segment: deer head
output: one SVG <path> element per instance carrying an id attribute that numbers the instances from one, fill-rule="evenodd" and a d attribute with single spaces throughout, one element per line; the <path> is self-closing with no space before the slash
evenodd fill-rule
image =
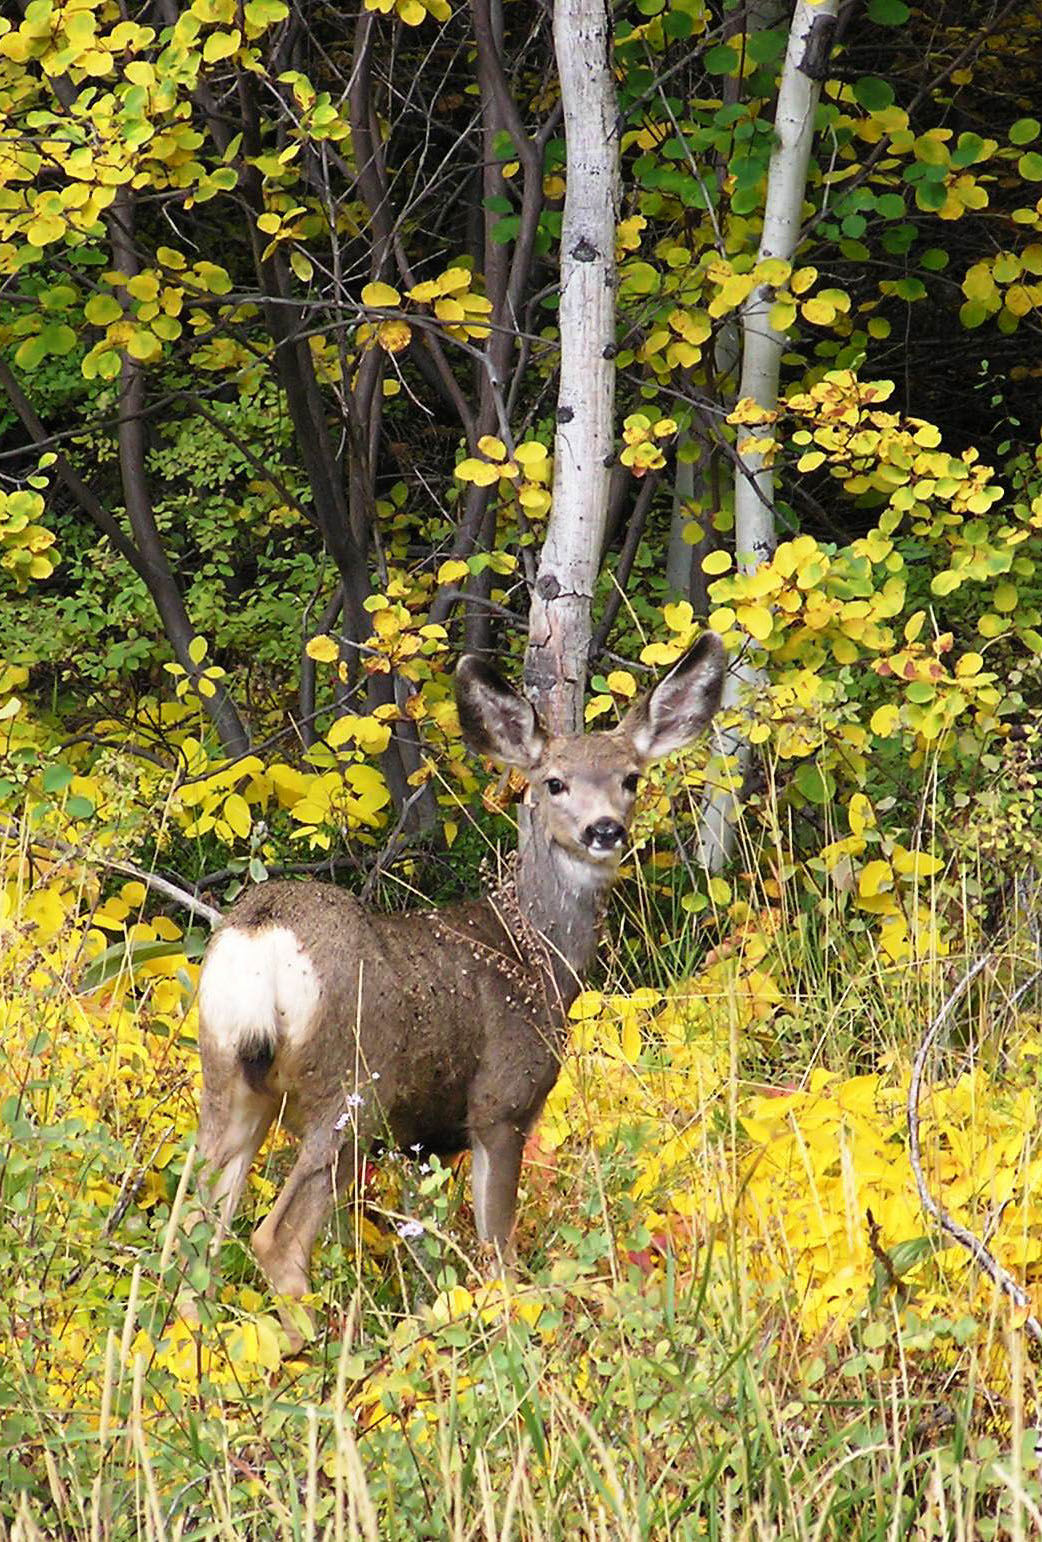
<path id="1" fill-rule="evenodd" d="M 455 688 L 465 742 L 474 750 L 523 771 L 528 778 L 527 802 L 536 836 L 541 835 L 553 858 L 561 859 L 572 880 L 597 889 L 612 883 L 625 847 L 641 775 L 650 763 L 691 743 L 708 724 L 719 705 L 724 673 L 722 644 L 715 633 L 707 632 L 658 684 L 632 706 L 614 730 L 553 737 L 546 731 L 532 705 L 506 682 L 496 670 L 472 654 L 460 659 Z"/>

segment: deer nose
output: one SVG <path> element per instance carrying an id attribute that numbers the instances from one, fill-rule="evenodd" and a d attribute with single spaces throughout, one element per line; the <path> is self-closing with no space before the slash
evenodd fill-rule
<path id="1" fill-rule="evenodd" d="M 621 846 L 625 838 L 626 830 L 622 824 L 611 818 L 603 818 L 587 826 L 583 835 L 584 843 L 593 850 L 606 851 L 614 850 Z"/>

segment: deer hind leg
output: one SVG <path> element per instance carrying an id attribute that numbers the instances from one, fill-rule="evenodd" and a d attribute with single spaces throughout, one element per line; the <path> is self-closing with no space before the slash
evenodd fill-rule
<path id="1" fill-rule="evenodd" d="M 356 1179 L 361 1160 L 354 1141 L 341 1145 L 324 1136 L 305 1137 L 296 1162 L 271 1212 L 254 1231 L 250 1244 L 263 1271 L 276 1293 L 298 1301 L 310 1292 L 310 1262 L 312 1251 L 340 1191 L 350 1187 Z M 293 1346 L 298 1348 L 302 1339 L 290 1313 L 282 1312 L 283 1321 Z"/>
<path id="2" fill-rule="evenodd" d="M 514 1260 L 513 1232 L 525 1134 L 524 1127 L 511 1120 L 504 1120 L 472 1133 L 472 1188 L 475 1218 L 479 1239 L 493 1250 L 496 1261 L 509 1266 Z"/>
<path id="3" fill-rule="evenodd" d="M 201 1199 L 216 1220 L 212 1247 L 214 1254 L 218 1250 L 234 1216 L 251 1166 L 280 1105 L 280 1100 L 268 1091 L 252 1087 L 237 1063 L 223 1077 L 211 1075 L 204 1084 L 199 1123 L 198 1156 L 201 1171 L 199 1187 Z"/>

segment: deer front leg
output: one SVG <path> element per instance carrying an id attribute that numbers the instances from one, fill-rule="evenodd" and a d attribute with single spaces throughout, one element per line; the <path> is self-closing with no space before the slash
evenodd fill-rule
<path id="1" fill-rule="evenodd" d="M 514 1261 L 513 1233 L 525 1131 L 512 1121 L 504 1120 L 472 1134 L 472 1191 L 476 1226 L 479 1239 L 490 1247 L 499 1263 L 509 1266 Z"/>

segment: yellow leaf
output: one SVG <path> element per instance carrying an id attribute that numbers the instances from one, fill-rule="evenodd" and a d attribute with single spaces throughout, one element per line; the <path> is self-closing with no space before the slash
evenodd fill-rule
<path id="1" fill-rule="evenodd" d="M 500 462 L 506 459 L 507 452 L 506 447 L 502 440 L 492 435 L 484 435 L 478 440 L 477 448 L 487 459 Z"/>
<path id="2" fill-rule="evenodd" d="M 910 851 L 900 846 L 896 846 L 892 859 L 894 871 L 901 875 L 919 879 L 932 876 L 942 870 L 944 865 L 942 859 L 921 851 Z"/>
<path id="3" fill-rule="evenodd" d="M 872 733 L 884 738 L 889 737 L 895 732 L 900 720 L 900 709 L 895 705 L 889 704 L 880 707 L 874 712 L 870 721 L 870 728 Z"/>
<path id="4" fill-rule="evenodd" d="M 358 800 L 362 813 L 369 814 L 385 806 L 390 800 L 390 795 L 383 777 L 375 767 L 364 764 L 358 764 L 345 768 L 343 775 L 344 781 Z"/>
<path id="5" fill-rule="evenodd" d="M 203 48 L 203 58 L 206 63 L 214 63 L 231 56 L 238 50 L 241 40 L 241 35 L 237 29 L 232 32 L 213 32 L 207 38 Z"/>
<path id="6" fill-rule="evenodd" d="M 692 606 L 686 600 L 677 603 L 669 604 L 663 607 L 663 616 L 670 630 L 678 632 L 685 632 L 690 629 L 693 624 L 694 614 Z"/>
<path id="7" fill-rule="evenodd" d="M 459 559 L 451 559 L 442 563 L 437 571 L 436 580 L 439 585 L 456 582 L 469 576 L 470 571 L 467 562 Z"/>
<path id="8" fill-rule="evenodd" d="M 440 320 L 449 323 L 455 323 L 466 319 L 466 310 L 459 300 L 451 297 L 437 299 L 434 306 L 435 314 Z"/>
<path id="9" fill-rule="evenodd" d="M 834 321 L 837 313 L 834 305 L 820 297 L 803 302 L 801 309 L 805 319 L 815 325 L 829 325 Z"/>
<path id="10" fill-rule="evenodd" d="M 481 461 L 475 458 L 466 458 L 455 467 L 454 475 L 461 480 L 468 481 L 480 486 L 489 486 L 499 480 L 500 476 L 499 468 L 487 461 Z"/>
<path id="11" fill-rule="evenodd" d="M 339 657 L 339 647 L 332 637 L 324 634 L 310 639 L 306 646 L 305 652 L 310 659 L 323 663 L 332 663 Z"/>
<path id="12" fill-rule="evenodd" d="M 160 356 L 162 352 L 161 342 L 149 328 L 139 328 L 131 332 L 127 340 L 127 352 L 131 357 L 140 362 L 146 362 Z"/>
<path id="13" fill-rule="evenodd" d="M 637 684 L 633 676 L 628 671 L 614 670 L 607 677 L 607 683 L 613 694 L 620 695 L 631 698 L 636 694 Z"/>
<path id="14" fill-rule="evenodd" d="M 702 561 L 702 569 L 704 573 L 711 575 L 718 575 L 726 572 L 732 567 L 732 559 L 730 554 L 722 549 L 718 549 L 707 554 Z"/>
<path id="15" fill-rule="evenodd" d="M 389 725 L 369 716 L 350 714 L 344 714 L 332 724 L 326 736 L 326 741 L 334 750 L 351 739 L 366 754 L 380 755 L 385 751 L 390 741 L 392 731 Z"/>
<path id="16" fill-rule="evenodd" d="M 548 457 L 548 449 L 538 441 L 530 440 L 518 445 L 515 451 L 514 459 L 523 467 L 533 466 L 544 462 Z"/>
<path id="17" fill-rule="evenodd" d="M 225 801 L 223 812 L 224 818 L 236 835 L 245 838 L 249 836 L 252 826 L 252 818 L 249 806 L 244 798 L 239 793 L 232 793 Z"/>
<path id="18" fill-rule="evenodd" d="M 654 642 L 645 646 L 640 653 L 641 662 L 654 666 L 670 665 L 680 658 L 683 650 L 679 645 Z"/>
<path id="19" fill-rule="evenodd" d="M 749 605 L 739 605 L 736 609 L 736 616 L 739 624 L 757 641 L 764 641 L 771 633 L 773 626 L 773 619 L 770 611 L 765 606 Z"/>
<path id="20" fill-rule="evenodd" d="M 891 888 L 893 883 L 893 874 L 889 862 L 877 859 L 866 864 L 859 876 L 859 895 L 863 898 L 868 899 L 877 896 L 885 889 Z"/>
<path id="21" fill-rule="evenodd" d="M 198 666 L 206 656 L 208 649 L 207 639 L 200 636 L 194 636 L 188 646 L 188 655 L 191 662 Z"/>
<path id="22" fill-rule="evenodd" d="M 519 494 L 519 500 L 521 504 L 530 514 L 538 516 L 546 513 L 551 504 L 551 495 L 547 490 L 527 483 L 522 488 Z"/>
<path id="23" fill-rule="evenodd" d="M 361 292 L 361 301 L 364 306 L 378 308 L 391 308 L 399 306 L 401 302 L 399 291 L 390 285 L 380 282 L 371 282 L 364 286 Z"/>
<path id="24" fill-rule="evenodd" d="M 864 793 L 857 792 L 851 798 L 848 810 L 848 819 L 851 831 L 855 835 L 861 835 L 865 829 L 875 825 L 875 816 L 870 801 Z"/>
<path id="25" fill-rule="evenodd" d="M 377 328 L 376 335 L 379 345 L 386 351 L 393 354 L 400 352 L 409 346 L 412 334 L 411 329 L 404 320 L 384 320 Z"/>
<path id="26" fill-rule="evenodd" d="M 910 617 L 904 628 L 904 637 L 907 642 L 913 642 L 918 638 L 926 618 L 926 610 L 920 609 Z"/>
<path id="27" fill-rule="evenodd" d="M 785 299 L 774 302 L 770 307 L 768 313 L 768 323 L 776 332 L 786 332 L 792 325 L 796 317 L 796 305 L 790 300 Z"/>

